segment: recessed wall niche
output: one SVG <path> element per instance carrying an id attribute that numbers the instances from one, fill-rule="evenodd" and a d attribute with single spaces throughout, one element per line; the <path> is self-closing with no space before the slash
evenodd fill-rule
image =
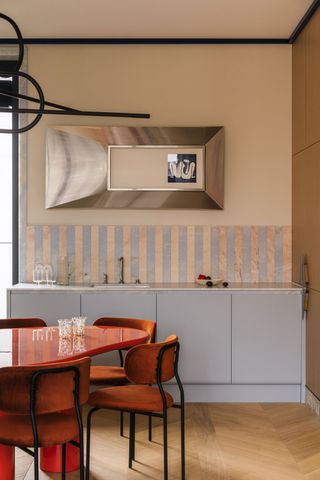
<path id="1" fill-rule="evenodd" d="M 223 209 L 224 201 L 224 127 L 102 127 L 80 126 L 56 126 L 47 129 L 46 168 L 46 208 L 99 208 L 122 209 Z"/>

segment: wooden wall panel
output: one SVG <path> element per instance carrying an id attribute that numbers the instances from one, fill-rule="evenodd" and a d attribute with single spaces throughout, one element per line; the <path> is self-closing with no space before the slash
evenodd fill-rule
<path id="1" fill-rule="evenodd" d="M 293 45 L 293 53 L 292 68 L 293 73 L 292 90 L 293 94 L 292 101 L 292 143 L 293 155 L 306 147 L 306 111 L 305 107 L 306 101 L 306 33 L 304 30 Z"/>
<path id="2" fill-rule="evenodd" d="M 313 288 L 320 291 L 320 143 L 318 143 L 298 154 L 293 157 L 293 281 L 299 282 L 300 278 L 300 259 L 301 255 L 306 255 L 309 268 L 309 272 L 310 282 Z M 319 338 L 319 351 L 320 349 L 320 336 Z"/>
<path id="3" fill-rule="evenodd" d="M 306 56 L 306 116 L 307 138 L 307 144 L 310 145 L 316 142 L 320 141 L 320 58 L 320 8 L 317 11 L 306 28 L 305 32 L 307 41 Z"/>
<path id="4" fill-rule="evenodd" d="M 292 220 L 293 242 L 293 280 L 300 282 L 300 259 L 302 255 L 306 255 L 309 268 L 309 277 L 311 289 L 310 298 L 310 309 L 307 316 L 307 386 L 320 398 L 320 87 L 320 9 L 318 9 L 293 46 L 293 216 Z"/>
<path id="5" fill-rule="evenodd" d="M 316 396 L 320 398 L 320 350 L 319 346 L 320 332 L 320 293 L 311 289 L 309 296 L 309 309 L 307 319 L 307 385 Z"/>

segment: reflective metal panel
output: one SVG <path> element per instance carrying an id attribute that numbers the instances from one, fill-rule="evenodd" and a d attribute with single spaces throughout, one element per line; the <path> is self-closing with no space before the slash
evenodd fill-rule
<path id="1" fill-rule="evenodd" d="M 224 127 L 121 127 L 57 126 L 47 130 L 46 207 L 134 209 L 222 209 L 224 193 Z M 117 149 L 117 153 L 130 153 L 124 160 L 118 156 L 111 162 L 112 147 Z M 117 188 L 112 187 L 112 178 L 117 179 Z M 152 176 L 148 185 L 148 173 Z M 125 181 L 122 189 L 122 176 Z M 145 153 L 150 151 L 150 157 Z M 158 173 L 154 174 L 155 168 Z"/>

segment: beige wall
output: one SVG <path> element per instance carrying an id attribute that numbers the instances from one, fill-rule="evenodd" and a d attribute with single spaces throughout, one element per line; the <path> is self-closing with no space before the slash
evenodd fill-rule
<path id="1" fill-rule="evenodd" d="M 128 120 L 47 116 L 28 135 L 28 224 L 150 224 L 291 225 L 291 46 L 254 46 L 33 46 L 28 48 L 28 70 L 40 83 L 48 100 L 65 104 L 75 108 L 102 110 L 151 112 L 152 120 Z M 187 126 L 222 125 L 226 130 L 226 198 L 224 211 L 170 211 L 48 210 L 44 209 L 45 181 L 45 127 L 50 124 L 137 125 Z"/>

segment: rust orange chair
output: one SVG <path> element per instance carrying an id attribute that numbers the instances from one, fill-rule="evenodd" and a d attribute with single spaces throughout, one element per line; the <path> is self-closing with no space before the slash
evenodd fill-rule
<path id="1" fill-rule="evenodd" d="M 90 381 L 91 385 L 102 386 L 111 386 L 122 385 L 130 383 L 124 372 L 123 363 L 123 355 L 121 350 L 119 350 L 120 362 L 120 366 L 98 366 L 92 365 L 90 371 Z M 149 342 L 155 343 L 156 323 L 155 321 L 141 319 L 129 318 L 102 317 L 96 320 L 93 325 L 96 326 L 111 326 L 133 328 L 145 331 L 149 334 Z M 123 437 L 123 413 L 120 411 L 120 433 Z M 152 421 L 150 416 L 149 423 L 149 440 L 152 441 Z"/>
<path id="2" fill-rule="evenodd" d="M 101 389 L 90 394 L 88 404 L 92 407 L 88 414 L 87 423 L 87 480 L 89 480 L 91 419 L 94 412 L 100 409 L 108 409 L 130 413 L 129 456 L 129 468 L 132 468 L 132 463 L 135 458 L 135 415 L 139 414 L 158 417 L 163 419 L 164 470 L 164 480 L 168 480 L 167 417 L 167 409 L 174 406 L 181 408 L 181 479 L 185 480 L 185 439 L 184 416 L 184 392 L 178 372 L 178 365 L 180 344 L 176 335 L 172 335 L 163 342 L 139 345 L 130 349 L 125 358 L 124 373 L 132 384 Z M 172 396 L 164 390 L 163 383 L 168 381 L 175 377 L 180 393 L 180 405 L 175 405 Z"/>
<path id="3" fill-rule="evenodd" d="M 65 480 L 66 454 L 66 444 L 71 441 L 80 448 L 80 479 L 84 480 L 84 463 L 83 428 L 80 407 L 87 402 L 89 393 L 90 357 L 78 360 L 47 365 L 15 367 L 5 367 L 0 369 L 0 411 L 9 414 L 0 417 L 0 443 L 19 447 L 34 457 L 34 479 L 39 480 L 38 448 L 47 446 L 62 445 L 62 479 Z M 73 440 L 79 435 L 79 442 Z M 74 412 L 66 413 L 67 409 Z M 34 448 L 31 452 L 30 447 Z"/>
<path id="4" fill-rule="evenodd" d="M 46 327 L 47 325 L 45 321 L 39 318 L 9 318 L 7 319 L 0 319 L 0 329 L 22 328 L 37 327 Z"/>

